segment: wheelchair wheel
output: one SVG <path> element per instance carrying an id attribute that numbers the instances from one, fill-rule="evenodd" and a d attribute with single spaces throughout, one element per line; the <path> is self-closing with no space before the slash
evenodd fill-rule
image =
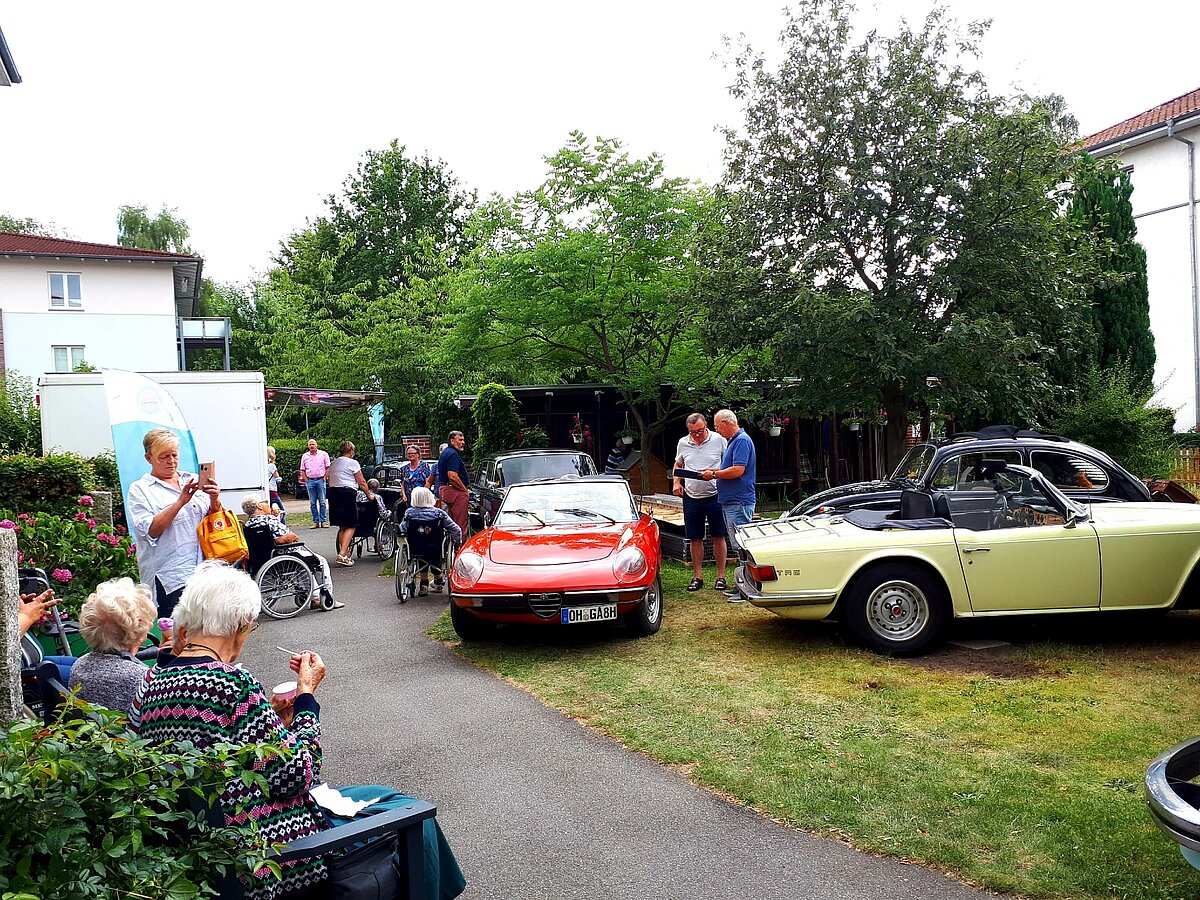
<path id="1" fill-rule="evenodd" d="M 443 545 L 443 566 L 442 579 L 445 584 L 445 589 L 449 594 L 449 582 L 455 559 L 455 551 L 453 542 L 448 534 Z"/>
<path id="2" fill-rule="evenodd" d="M 401 604 L 408 602 L 415 594 L 415 579 L 410 571 L 410 558 L 407 542 L 403 542 L 399 546 L 396 556 L 395 569 L 395 585 L 396 597 Z"/>
<path id="3" fill-rule="evenodd" d="M 380 520 L 377 524 L 374 537 L 375 547 L 375 553 L 382 559 L 392 558 L 396 550 L 396 536 L 395 527 L 392 522 Z"/>
<path id="4" fill-rule="evenodd" d="M 316 587 L 314 575 L 302 559 L 289 555 L 279 555 L 268 559 L 259 570 L 256 578 L 262 597 L 262 608 L 267 615 L 279 619 L 292 617 L 308 605 Z"/>

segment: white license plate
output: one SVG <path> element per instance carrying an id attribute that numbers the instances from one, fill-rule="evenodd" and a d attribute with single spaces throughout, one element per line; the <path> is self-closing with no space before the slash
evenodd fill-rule
<path id="1" fill-rule="evenodd" d="M 561 624 L 593 623 L 594 622 L 613 621 L 617 620 L 617 605 L 614 603 L 598 605 L 573 607 L 565 607 L 561 609 Z"/>

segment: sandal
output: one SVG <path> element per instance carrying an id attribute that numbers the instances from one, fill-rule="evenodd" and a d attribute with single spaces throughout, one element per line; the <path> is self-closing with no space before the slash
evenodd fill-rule
<path id="1" fill-rule="evenodd" d="M 725 578 L 717 578 L 713 585 L 714 590 L 725 592 L 729 589 Z"/>
<path id="2" fill-rule="evenodd" d="M 421 582 L 417 595 L 417 596 L 421 597 L 428 596 L 429 592 L 429 588 L 427 583 Z"/>
<path id="3" fill-rule="evenodd" d="M 350 558 L 339 555 L 336 558 L 336 565 L 345 567 L 349 567 L 354 565 L 354 561 Z"/>
<path id="4" fill-rule="evenodd" d="M 704 585 L 703 579 L 699 578 L 694 578 L 685 589 L 689 592 L 698 592 Z"/>

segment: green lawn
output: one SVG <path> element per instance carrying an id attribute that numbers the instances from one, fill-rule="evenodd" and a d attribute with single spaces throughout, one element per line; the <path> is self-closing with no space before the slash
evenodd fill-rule
<path id="1" fill-rule="evenodd" d="M 457 646 L 457 652 L 588 725 L 682 772 L 692 780 L 793 826 L 841 838 L 863 849 L 927 863 L 988 888 L 1035 897 L 1088 898 L 1193 898 L 1200 894 L 1200 873 L 1191 870 L 1149 820 L 1140 786 L 1146 765 L 1160 750 L 1200 732 L 1200 704 L 1196 704 L 1200 617 L 1188 614 L 1135 622 L 1076 620 L 969 623 L 960 635 L 1011 639 L 1011 647 L 975 652 L 950 647 L 917 661 L 887 660 L 843 644 L 835 629 L 822 623 L 790 623 L 747 605 L 731 605 L 712 590 L 687 594 L 690 570 L 672 562 L 665 567 L 666 620 L 658 636 L 634 641 L 613 630 L 529 629 L 504 635 L 501 641 Z M 440 640 L 457 641 L 446 616 L 429 632 Z"/>

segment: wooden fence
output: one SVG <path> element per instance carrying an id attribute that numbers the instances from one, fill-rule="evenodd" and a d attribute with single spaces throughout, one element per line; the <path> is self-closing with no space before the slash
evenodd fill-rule
<path id="1" fill-rule="evenodd" d="M 1200 448 L 1180 448 L 1171 473 L 1171 479 L 1194 490 L 1200 489 Z"/>

